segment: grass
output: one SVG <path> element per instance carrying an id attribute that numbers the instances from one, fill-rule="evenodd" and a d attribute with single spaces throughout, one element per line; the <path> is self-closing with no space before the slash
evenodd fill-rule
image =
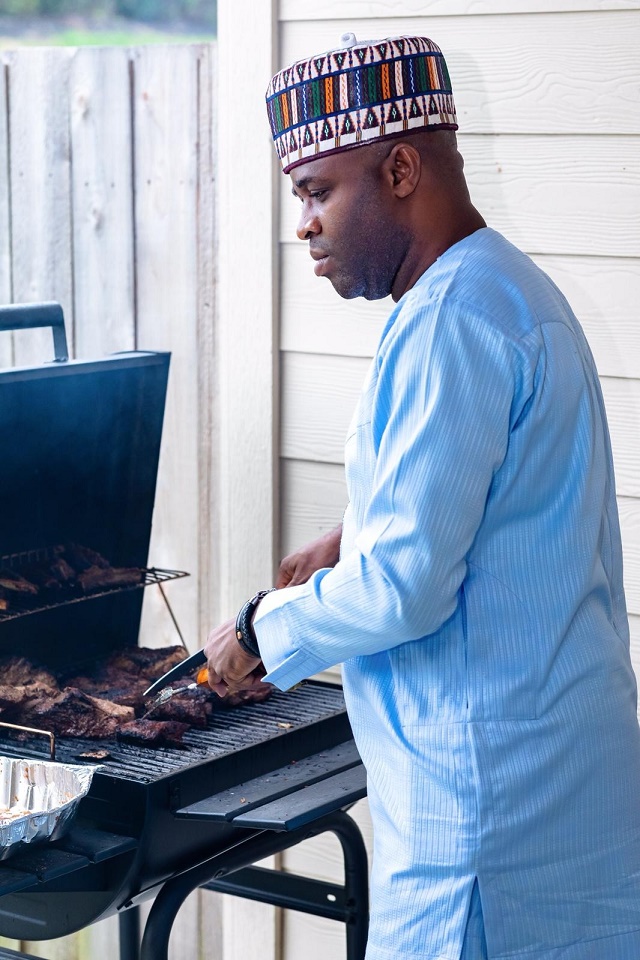
<path id="1" fill-rule="evenodd" d="M 117 17 L 91 22 L 79 17 L 57 18 L 24 18 L 0 16 L 0 48 L 13 48 L 21 46 L 132 46 L 154 44 L 205 42 L 215 39 L 213 31 L 192 29 L 191 25 L 182 23 L 153 26 L 136 22 L 122 17 Z"/>

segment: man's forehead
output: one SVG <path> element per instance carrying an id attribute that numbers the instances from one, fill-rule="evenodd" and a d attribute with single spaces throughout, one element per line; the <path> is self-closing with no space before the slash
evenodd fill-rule
<path id="1" fill-rule="evenodd" d="M 334 180 L 345 174 L 350 175 L 359 163 L 358 150 L 349 150 L 331 155 L 315 158 L 305 163 L 298 165 L 289 172 L 293 191 L 308 189 L 321 183 L 325 183 L 330 180 Z"/>

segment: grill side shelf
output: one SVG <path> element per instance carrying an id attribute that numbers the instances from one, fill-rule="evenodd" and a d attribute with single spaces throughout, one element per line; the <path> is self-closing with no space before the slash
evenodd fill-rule
<path id="1" fill-rule="evenodd" d="M 92 863 L 100 863 L 133 850 L 138 846 L 134 838 L 120 836 L 76 823 L 64 838 L 54 843 L 43 843 L 16 853 L 10 860 L 0 862 L 0 896 L 21 891 L 88 867 Z"/>
<path id="2" fill-rule="evenodd" d="M 61 589 L 62 598 L 51 602 L 24 602 L 22 604 L 14 603 L 9 610 L 0 610 L 0 623 L 6 621 L 72 604 L 88 601 L 111 594 L 127 592 L 131 590 L 142 589 L 149 586 L 161 584 L 167 581 L 190 576 L 188 572 L 154 568 L 140 568 L 141 578 L 140 582 L 126 585 L 106 587 L 86 594 L 78 594 L 69 590 Z M 0 558 L 0 567 L 7 566 L 6 558 Z"/>
<path id="3" fill-rule="evenodd" d="M 268 774 L 240 784 L 200 801 L 177 810 L 174 815 L 179 818 L 200 820 L 233 822 L 234 825 L 259 829 L 292 830 L 318 817 L 352 803 L 366 795 L 366 775 L 354 742 L 350 741 L 290 764 Z"/>

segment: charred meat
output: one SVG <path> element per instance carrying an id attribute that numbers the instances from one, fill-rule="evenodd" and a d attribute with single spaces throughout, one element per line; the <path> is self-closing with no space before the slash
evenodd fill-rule
<path id="1" fill-rule="evenodd" d="M 27 605 L 37 597 L 38 589 L 36 585 L 14 571 L 6 569 L 0 569 L 0 611 L 10 609 L 16 605 L 22 606 Z"/>
<path id="2" fill-rule="evenodd" d="M 230 695 L 222 700 L 205 687 L 178 694 L 146 716 L 150 704 L 142 695 L 150 683 L 185 658 L 186 652 L 181 645 L 159 649 L 135 647 L 118 650 L 83 673 L 59 677 L 21 657 L 8 657 L 0 660 L 0 720 L 48 730 L 59 736 L 98 739 L 115 738 L 150 746 L 180 745 L 186 730 L 192 727 L 205 728 L 212 711 L 221 707 L 228 708 L 262 700 L 269 696 L 272 689 L 268 684 L 262 690 Z M 179 687 L 185 681 L 175 681 Z"/>
<path id="3" fill-rule="evenodd" d="M 32 608 L 39 605 L 90 595 L 101 591 L 134 587 L 144 582 L 144 569 L 131 567 L 114 567 L 99 552 L 75 543 L 56 546 L 46 551 L 34 551 L 21 557 L 19 564 L 15 557 L 11 561 L 11 569 L 0 569 L 0 611 L 12 612 Z"/>

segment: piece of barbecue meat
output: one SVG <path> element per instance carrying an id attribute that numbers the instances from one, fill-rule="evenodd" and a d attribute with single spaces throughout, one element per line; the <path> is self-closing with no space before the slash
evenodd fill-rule
<path id="1" fill-rule="evenodd" d="M 148 718 L 159 720 L 173 720 L 183 722 L 200 729 L 206 728 L 208 719 L 211 714 L 213 707 L 212 701 L 217 698 L 209 688 L 201 688 L 175 695 L 165 702 L 160 704 L 151 710 L 147 703 Z"/>
<path id="2" fill-rule="evenodd" d="M 139 676 L 150 682 L 162 676 L 188 656 L 187 652 L 181 644 L 162 648 L 128 647 L 114 652 L 101 666 L 99 676 L 105 678 L 126 675 L 130 678 Z"/>
<path id="3" fill-rule="evenodd" d="M 86 595 L 97 591 L 134 586 L 140 584 L 143 579 L 143 571 L 139 568 L 117 568 L 111 567 L 105 568 L 95 565 L 87 569 L 78 575 L 77 582 Z"/>
<path id="4" fill-rule="evenodd" d="M 6 569 L 0 569 L 0 610 L 4 611 L 9 610 L 16 606 L 30 606 L 37 600 L 38 590 L 36 585 L 14 571 Z"/>
<path id="5" fill-rule="evenodd" d="M 64 559 L 77 573 L 81 573 L 92 567 L 98 567 L 107 570 L 110 566 L 109 562 L 100 554 L 96 551 L 73 542 L 54 548 L 55 555 Z"/>
<path id="6" fill-rule="evenodd" d="M 21 566 L 21 573 L 41 590 L 57 592 L 64 588 L 73 587 L 76 576 L 74 569 L 61 557 L 57 557 L 52 560 L 40 560 Z"/>
<path id="7" fill-rule="evenodd" d="M 129 722 L 120 725 L 117 732 L 118 739 L 122 741 L 141 745 L 158 747 L 164 745 L 173 747 L 178 746 L 183 746 L 183 739 L 184 735 L 190 727 L 190 724 L 171 720 L 140 719 Z"/>
<path id="8" fill-rule="evenodd" d="M 37 666 L 25 658 L 16 656 L 0 658 L 0 681 L 2 685 L 48 689 L 58 692 L 59 686 L 56 677 L 49 671 L 44 668 Z"/>
<path id="9" fill-rule="evenodd" d="M 73 687 L 67 687 L 58 694 L 32 702 L 27 709 L 25 723 L 51 731 L 58 736 L 64 736 L 100 739 L 110 738 L 116 735 L 121 726 L 134 718 L 133 709 L 91 696 Z"/>
<path id="10" fill-rule="evenodd" d="M 274 686 L 268 683 L 263 683 L 260 687 L 241 692 L 228 694 L 223 698 L 218 698 L 214 704 L 223 709 L 231 708 L 253 703 L 259 703 L 264 701 L 270 697 L 274 690 Z"/>

